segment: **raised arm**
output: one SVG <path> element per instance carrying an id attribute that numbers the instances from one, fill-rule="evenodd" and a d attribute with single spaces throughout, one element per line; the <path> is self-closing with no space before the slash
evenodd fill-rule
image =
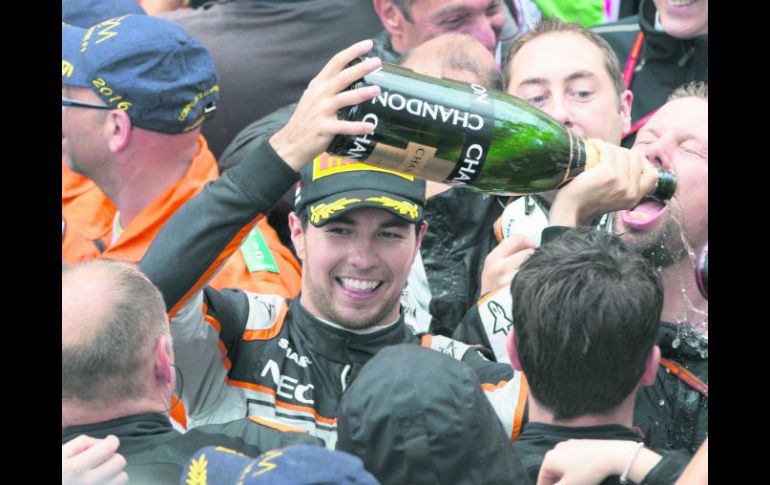
<path id="1" fill-rule="evenodd" d="M 370 123 L 337 120 L 337 110 L 370 99 L 378 94 L 379 87 L 367 87 L 349 91 L 345 90 L 351 83 L 379 67 L 382 62 L 376 58 L 346 67 L 354 59 L 365 54 L 373 47 L 370 39 L 358 43 L 336 54 L 310 83 L 288 123 L 267 142 L 257 147 L 237 166 L 228 171 L 180 208 L 159 233 L 140 264 L 141 268 L 160 289 L 172 316 L 189 298 L 202 288 L 226 259 L 234 252 L 251 229 L 298 178 L 297 171 L 325 149 L 336 134 L 367 134 L 375 127 Z"/>

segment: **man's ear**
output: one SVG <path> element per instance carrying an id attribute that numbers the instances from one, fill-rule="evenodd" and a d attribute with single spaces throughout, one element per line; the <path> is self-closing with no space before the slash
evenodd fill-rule
<path id="1" fill-rule="evenodd" d="M 128 114 L 124 110 L 114 109 L 109 112 L 106 118 L 104 128 L 109 148 L 112 153 L 118 153 L 124 150 L 130 144 L 132 133 L 132 123 Z"/>
<path id="2" fill-rule="evenodd" d="M 416 246 L 418 251 L 420 247 L 423 237 L 426 232 L 429 225 L 428 221 L 423 220 L 421 224 L 421 227 L 417 235 Z"/>
<path id="3" fill-rule="evenodd" d="M 630 130 L 631 126 L 631 113 L 633 98 L 633 93 L 629 90 L 625 90 L 620 97 L 620 113 L 622 120 L 622 133 L 626 133 Z"/>
<path id="4" fill-rule="evenodd" d="M 651 350 L 647 358 L 644 372 L 640 380 L 640 384 L 643 386 L 651 386 L 655 381 L 655 380 L 660 362 L 661 356 L 660 348 L 656 345 L 654 345 Z"/>
<path id="5" fill-rule="evenodd" d="M 173 359 L 170 344 L 166 335 L 162 335 L 158 340 L 155 347 L 155 364 L 154 368 L 155 372 L 155 376 L 161 383 L 165 385 L 173 383 L 174 377 L 174 373 L 172 367 L 172 361 Z"/>
<path id="6" fill-rule="evenodd" d="M 289 212 L 288 221 L 291 239 L 296 253 L 300 259 L 302 261 L 306 259 L 305 252 L 305 237 L 299 217 L 297 216 L 295 212 Z"/>
<path id="7" fill-rule="evenodd" d="M 390 33 L 392 37 L 400 38 L 403 34 L 403 26 L 406 21 L 400 9 L 390 0 L 373 0 L 374 8 L 380 19 L 385 29 Z"/>
<path id="8" fill-rule="evenodd" d="M 506 346 L 509 358 L 511 365 L 514 369 L 518 371 L 522 371 L 522 370 L 515 344 L 515 333 L 511 327 L 511 331 L 509 334 L 506 342 Z"/>

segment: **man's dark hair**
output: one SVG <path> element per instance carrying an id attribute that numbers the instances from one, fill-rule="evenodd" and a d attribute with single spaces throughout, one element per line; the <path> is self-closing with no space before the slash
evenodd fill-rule
<path id="1" fill-rule="evenodd" d="M 598 34 L 581 26 L 580 24 L 572 22 L 565 22 L 557 18 L 544 18 L 530 30 L 519 37 L 512 43 L 506 57 L 503 87 L 508 88 L 511 78 L 511 62 L 524 45 L 534 39 L 543 35 L 553 33 L 573 33 L 581 36 L 594 44 L 602 53 L 605 67 L 611 79 L 618 98 L 618 106 L 620 106 L 620 97 L 625 90 L 622 75 L 622 70 L 617 55 L 607 41 Z"/>
<path id="2" fill-rule="evenodd" d="M 155 349 L 154 344 L 160 336 L 169 334 L 164 302 L 160 292 L 134 264 L 104 259 L 79 264 L 62 272 L 62 285 L 66 284 L 65 277 L 69 273 L 81 272 L 90 268 L 98 269 L 98 274 L 106 288 L 112 290 L 112 300 L 98 303 L 107 307 L 102 321 L 93 323 L 93 330 L 77 343 L 62 346 L 62 398 L 86 402 L 112 403 L 142 397 L 147 381 L 145 367 Z M 89 315 L 89 309 L 83 308 L 83 315 Z"/>
<path id="3" fill-rule="evenodd" d="M 659 276 L 652 265 L 615 236 L 588 228 L 570 230 L 537 249 L 522 265 L 511 284 L 512 310 L 516 349 L 522 369 L 527 378 L 532 396 L 553 414 L 555 420 L 566 420 L 586 415 L 606 413 L 616 408 L 634 391 L 645 369 L 648 356 L 656 340 L 663 303 L 663 287 Z"/>

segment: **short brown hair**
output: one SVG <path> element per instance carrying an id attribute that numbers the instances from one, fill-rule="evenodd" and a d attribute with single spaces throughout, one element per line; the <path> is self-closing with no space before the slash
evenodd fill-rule
<path id="1" fill-rule="evenodd" d="M 669 102 L 678 99 L 689 97 L 694 97 L 702 99 L 708 103 L 708 85 L 701 81 L 692 81 L 681 86 L 674 90 L 669 96 L 665 102 Z"/>
<path id="2" fill-rule="evenodd" d="M 513 59 L 520 49 L 527 43 L 542 35 L 561 32 L 575 33 L 587 39 L 599 48 L 603 55 L 605 67 L 614 85 L 618 98 L 625 91 L 620 64 L 617 56 L 612 48 L 606 40 L 596 33 L 584 28 L 577 23 L 565 22 L 557 18 L 544 18 L 532 30 L 528 31 L 516 39 L 511 45 L 506 57 L 504 76 L 504 86 L 506 90 L 510 82 L 510 67 Z"/>
<path id="3" fill-rule="evenodd" d="M 470 35 L 456 32 L 450 32 L 431 39 L 403 53 L 399 64 L 404 66 L 416 52 L 425 48 L 426 44 L 441 41 L 441 49 L 434 45 L 430 51 L 431 60 L 434 65 L 441 65 L 442 71 L 453 70 L 470 73 L 479 79 L 479 84 L 489 89 L 501 90 L 502 84 L 502 76 L 490 55 L 490 62 L 486 63 L 474 55 L 473 48 L 487 50 L 477 39 Z M 438 74 L 432 74 L 438 78 Z"/>
<path id="4" fill-rule="evenodd" d="M 109 307 L 104 320 L 95 324 L 93 333 L 77 344 L 62 345 L 62 398 L 83 402 L 114 403 L 142 396 L 147 384 L 144 368 L 153 354 L 156 342 L 161 335 L 169 335 L 165 304 L 160 292 L 135 264 L 99 258 L 62 271 L 62 285 L 67 284 L 64 279 L 67 274 L 94 268 L 103 285 L 111 290 L 111 300 L 103 303 Z"/>
<path id="5" fill-rule="evenodd" d="M 634 392 L 644 372 L 648 356 L 656 342 L 663 303 L 663 286 L 659 275 L 652 264 L 617 237 L 592 228 L 582 227 L 567 230 L 554 240 L 540 246 L 521 266 L 511 283 L 512 311 L 516 350 L 533 398 L 550 411 L 556 420 L 568 420 L 583 416 L 607 414 L 616 408 Z"/>

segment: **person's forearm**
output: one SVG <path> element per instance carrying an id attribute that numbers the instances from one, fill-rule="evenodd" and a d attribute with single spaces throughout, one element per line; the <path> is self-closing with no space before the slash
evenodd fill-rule
<path id="1" fill-rule="evenodd" d="M 263 143 L 245 158 L 242 163 L 223 174 L 220 178 L 207 184 L 202 192 L 185 203 L 165 224 L 140 262 L 140 268 L 162 292 L 168 309 L 171 313 L 207 282 L 224 262 L 238 247 L 253 226 L 291 186 L 298 178 L 298 174 L 282 161 L 267 143 Z"/>

